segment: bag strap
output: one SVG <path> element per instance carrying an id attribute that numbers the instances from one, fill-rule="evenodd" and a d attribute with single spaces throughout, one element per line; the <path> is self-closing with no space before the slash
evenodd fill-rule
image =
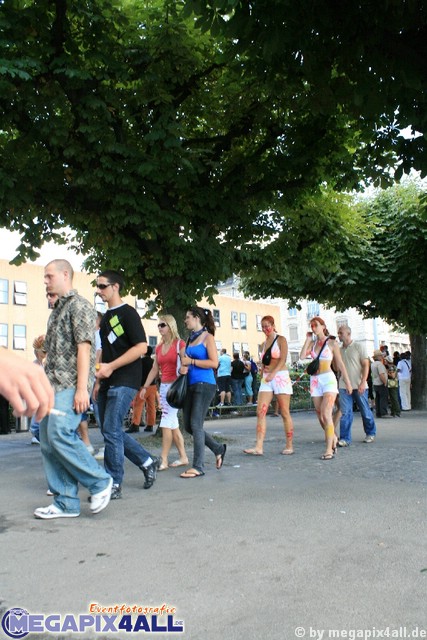
<path id="1" fill-rule="evenodd" d="M 276 335 L 276 336 L 273 341 L 272 343 L 264 353 L 264 355 L 269 352 L 271 352 L 273 346 L 277 340 L 279 336 L 280 335 Z"/>
<path id="2" fill-rule="evenodd" d="M 177 352 L 177 360 L 176 375 L 179 376 L 179 373 L 181 366 L 180 348 L 180 338 L 178 338 L 177 341 L 176 354 Z"/>
<path id="3" fill-rule="evenodd" d="M 315 359 L 320 359 L 320 356 L 323 350 L 324 349 L 329 338 L 329 336 L 327 336 L 324 343 L 321 348 L 318 355 L 317 355 Z"/>

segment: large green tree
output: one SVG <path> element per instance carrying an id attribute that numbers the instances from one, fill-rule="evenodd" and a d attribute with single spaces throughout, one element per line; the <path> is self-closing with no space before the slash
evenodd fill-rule
<path id="1" fill-rule="evenodd" d="M 95 270 L 101 267 L 124 268 L 133 292 L 142 296 L 157 293 L 157 304 L 173 310 L 214 291 L 215 284 L 237 269 L 241 247 L 250 241 L 260 244 L 276 233 L 276 221 L 284 207 L 297 203 L 326 182 L 338 188 L 356 187 L 362 178 L 382 176 L 395 157 L 387 135 L 350 111 L 319 108 L 305 79 L 292 67 L 275 70 L 266 59 L 243 50 L 237 40 L 221 35 L 202 34 L 182 12 L 183 2 L 168 0 L 134 1 L 94 0 L 4 0 L 0 4 L 0 225 L 22 232 L 19 260 L 35 257 L 35 249 L 66 225 L 76 233 L 78 246 L 89 256 L 88 267 Z"/>
<path id="2" fill-rule="evenodd" d="M 427 316 L 427 190 L 426 185 L 417 181 L 404 181 L 385 190 L 379 190 L 370 197 L 356 201 L 348 196 L 326 193 L 320 197 L 309 200 L 296 211 L 291 209 L 283 214 L 280 230 L 275 240 L 261 251 L 259 247 L 248 246 L 245 253 L 243 286 L 247 294 L 262 297 L 267 289 L 271 295 L 290 299 L 292 304 L 303 298 L 312 298 L 343 311 L 351 307 L 356 309 L 366 317 L 381 317 L 410 334 L 413 363 L 413 389 L 414 405 L 419 408 L 427 406 L 426 352 Z"/>
<path id="3" fill-rule="evenodd" d="M 398 174 L 415 166 L 425 174 L 427 170 L 427 44 L 427 6 L 424 0 L 363 0 L 356 2 L 337 2 L 333 0 L 300 0 L 296 3 L 292 0 L 184 0 L 187 12 L 196 12 L 201 28 L 234 38 L 240 51 L 245 53 L 252 63 L 271 75 L 282 73 L 295 84 L 299 83 L 313 113 L 330 114 L 344 112 L 381 135 L 365 143 L 380 149 L 391 144 L 401 161 Z M 410 139 L 401 136 L 399 130 L 410 127 L 424 135 Z"/>

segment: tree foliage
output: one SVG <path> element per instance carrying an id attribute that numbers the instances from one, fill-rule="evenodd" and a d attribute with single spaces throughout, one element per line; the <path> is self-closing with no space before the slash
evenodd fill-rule
<path id="1" fill-rule="evenodd" d="M 87 267 L 94 270 L 105 266 L 124 269 L 133 292 L 145 297 L 156 291 L 158 306 L 182 306 L 213 292 L 216 284 L 238 269 L 242 247 L 252 242 L 260 245 L 276 234 L 281 212 L 292 204 L 295 211 L 293 232 L 299 234 L 298 203 L 315 193 L 323 182 L 338 188 L 356 187 L 364 177 L 381 176 L 393 160 L 394 149 L 382 142 L 383 134 L 349 110 L 315 108 L 314 92 L 293 66 L 271 69 L 265 60 L 242 49 L 240 42 L 223 35 L 202 34 L 182 12 L 182 2 L 170 0 L 133 1 L 95 0 L 4 0 L 0 6 L 0 225 L 22 232 L 19 260 L 33 258 L 44 240 L 58 239 L 59 230 L 68 225 L 75 233 L 77 246 L 89 256 Z"/>
<path id="2" fill-rule="evenodd" d="M 427 50 L 427 6 L 423 0 L 362 0 L 356 3 L 338 3 L 331 0 L 294 2 L 289 0 L 185 0 L 186 10 L 197 14 L 199 27 L 236 39 L 241 51 L 246 53 L 254 64 L 262 65 L 272 73 L 283 73 L 295 83 L 299 84 L 313 113 L 331 114 L 340 112 L 351 116 L 367 129 L 366 145 L 377 149 L 392 148 L 400 161 L 397 178 L 415 166 L 425 174 L 427 170 L 426 137 L 427 131 Z M 407 139 L 399 135 L 400 130 L 407 127 L 422 133 L 422 137 Z"/>
<path id="3" fill-rule="evenodd" d="M 244 290 L 249 294 L 260 298 L 268 288 L 271 295 L 289 299 L 292 305 L 302 298 L 312 298 L 343 311 L 349 308 L 355 308 L 366 317 L 380 317 L 412 334 L 427 334 L 427 295 L 425 284 L 427 277 L 427 190 L 421 183 L 405 181 L 385 190 L 378 190 L 371 197 L 355 200 L 349 196 L 327 193 L 308 201 L 297 210 L 286 211 L 283 216 L 283 226 L 276 239 L 263 249 L 256 247 L 248 247 L 242 273 Z"/>

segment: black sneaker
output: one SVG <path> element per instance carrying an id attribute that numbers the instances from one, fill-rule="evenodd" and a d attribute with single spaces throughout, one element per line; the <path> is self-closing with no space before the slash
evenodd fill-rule
<path id="1" fill-rule="evenodd" d="M 144 432 L 153 432 L 153 426 L 147 426 L 144 428 Z"/>
<path id="2" fill-rule="evenodd" d="M 147 467 L 143 467 L 141 468 L 145 477 L 145 482 L 143 486 L 144 489 L 149 489 L 154 483 L 156 479 L 158 469 L 160 465 L 160 458 L 154 458 L 152 463 Z"/>
<path id="3" fill-rule="evenodd" d="M 114 500 L 121 499 L 122 497 L 122 493 L 121 486 L 117 484 L 113 484 L 111 492 L 111 498 L 109 499 Z"/>
<path id="4" fill-rule="evenodd" d="M 135 433 L 139 432 L 139 426 L 135 425 L 131 425 L 131 426 L 126 429 L 125 428 L 125 433 Z"/>

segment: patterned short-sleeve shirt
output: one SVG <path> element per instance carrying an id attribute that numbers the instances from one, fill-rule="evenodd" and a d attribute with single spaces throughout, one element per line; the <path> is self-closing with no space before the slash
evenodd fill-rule
<path id="1" fill-rule="evenodd" d="M 49 380 L 56 391 L 75 388 L 77 384 L 77 345 L 87 341 L 91 344 L 90 371 L 88 383 L 88 390 L 90 394 L 95 362 L 95 330 L 96 312 L 90 303 L 75 290 L 72 290 L 58 300 L 49 319 L 45 342 L 45 347 L 47 354 L 45 365 L 45 370 Z"/>

